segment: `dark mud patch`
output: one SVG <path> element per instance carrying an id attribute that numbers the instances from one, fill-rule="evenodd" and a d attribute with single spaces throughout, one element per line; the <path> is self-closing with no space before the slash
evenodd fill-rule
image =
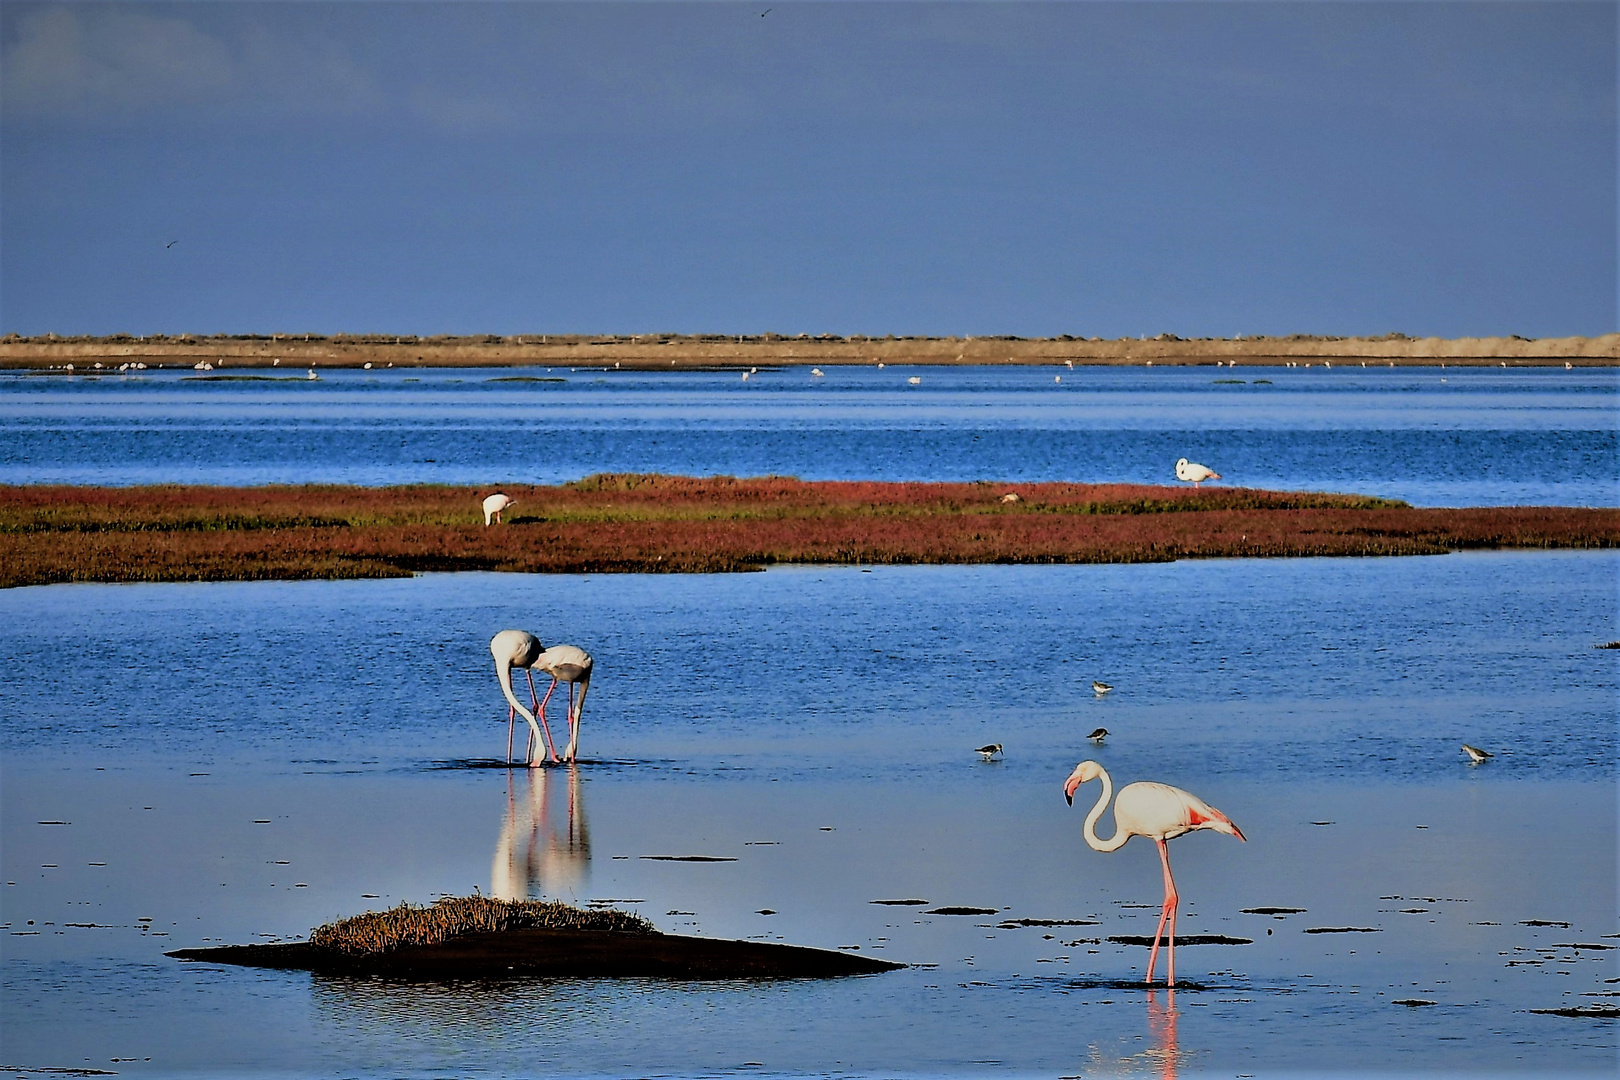
<path id="1" fill-rule="evenodd" d="M 1528 1011 L 1536 1014 L 1553 1015 L 1574 1018 L 1620 1018 L 1620 1006 L 1601 1004 L 1544 1009 L 1532 1009 Z"/>
<path id="2" fill-rule="evenodd" d="M 1289 907 L 1255 907 L 1253 908 L 1240 909 L 1241 913 L 1272 916 L 1305 913 L 1308 909 Z"/>
<path id="3" fill-rule="evenodd" d="M 1556 943 L 1551 947 L 1578 950 L 1587 950 L 1610 951 L 1615 950 L 1617 946 L 1595 943 Z"/>
<path id="4" fill-rule="evenodd" d="M 1064 991 L 1146 991 L 1154 992 L 1166 988 L 1162 980 L 1150 984 L 1139 979 L 1126 979 L 1102 977 L 1070 977 L 1051 980 L 1042 980 L 1032 985 L 1044 988 L 1055 987 Z M 1178 979 L 1172 990 L 1176 992 L 1206 992 L 1211 991 L 1248 993 L 1266 989 L 1239 983 Z"/>
<path id="5" fill-rule="evenodd" d="M 1439 1004 L 1434 1000 L 1410 998 L 1412 999 L 1399 999 L 1392 1001 L 1392 1004 L 1397 1005 L 1416 1008 L 1417 1007 L 1433 1006 Z"/>
<path id="6" fill-rule="evenodd" d="M 469 934 L 433 945 L 401 947 L 384 953 L 355 956 L 302 943 L 229 946 L 179 950 L 165 954 L 179 960 L 344 975 L 384 976 L 411 979 L 542 977 L 588 978 L 653 977 L 686 979 L 817 978 L 877 973 L 902 968 L 901 964 L 841 952 L 770 943 L 698 938 L 658 933 L 639 934 L 590 931 L 528 929 Z"/>
<path id="7" fill-rule="evenodd" d="M 1005 920 L 997 924 L 997 928 L 1006 929 L 1028 927 L 1090 926 L 1100 925 L 1099 920 L 1091 919 L 1043 919 L 1023 918 L 1021 919 Z"/>
<path id="8" fill-rule="evenodd" d="M 1566 921 L 1534 919 L 1520 921 L 1519 925 L 1535 927 L 1553 927 L 1567 929 L 1571 928 L 1571 923 Z"/>
<path id="9" fill-rule="evenodd" d="M 1253 943 L 1253 939 L 1217 934 L 1177 936 L 1174 942 L 1178 947 L 1184 945 L 1247 945 Z M 1114 935 L 1107 938 L 1108 942 L 1125 945 L 1151 946 L 1154 940 L 1151 936 L 1137 935 Z"/>
<path id="10" fill-rule="evenodd" d="M 509 762 L 503 759 L 487 758 L 462 758 L 437 760 L 418 766 L 412 767 L 410 771 L 424 771 L 495 770 L 526 771 L 532 767 L 520 760 Z M 627 760 L 594 759 L 578 758 L 574 764 L 578 766 L 622 766 L 636 763 Z M 542 761 L 533 768 L 568 768 L 567 763 Z"/>
<path id="11" fill-rule="evenodd" d="M 1356 927 L 1312 927 L 1304 930 L 1304 934 L 1331 934 L 1354 933 L 1373 933 L 1382 932 L 1382 928 Z"/>
<path id="12" fill-rule="evenodd" d="M 998 913 L 998 909 L 977 907 L 959 906 L 944 906 L 923 912 L 930 915 L 963 916 L 975 916 L 994 915 Z"/>
<path id="13" fill-rule="evenodd" d="M 878 899 L 869 901 L 870 904 L 896 906 L 922 906 L 930 902 L 924 899 Z"/>
<path id="14" fill-rule="evenodd" d="M 739 861 L 734 857 L 723 857 L 700 855 L 642 855 L 640 859 L 651 861 L 684 862 L 693 863 L 718 863 Z"/>

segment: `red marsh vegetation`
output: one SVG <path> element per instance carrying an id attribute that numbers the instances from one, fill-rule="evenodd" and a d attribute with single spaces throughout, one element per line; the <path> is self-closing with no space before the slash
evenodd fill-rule
<path id="1" fill-rule="evenodd" d="M 0 487 L 0 588 L 83 580 L 107 582 L 395 577 L 421 571 L 600 572 L 730 572 L 790 563 L 911 564 L 1150 562 L 1189 558 L 1439 554 L 1467 548 L 1596 548 L 1620 546 L 1620 510 L 1546 507 L 1419 509 L 1394 501 L 1348 495 L 1132 485 L 838 482 L 614 474 L 554 487 L 499 485 L 515 501 L 503 524 L 484 528 L 479 502 L 496 489 L 422 485 L 382 488 L 323 486 L 106 488 L 51 486 Z"/>

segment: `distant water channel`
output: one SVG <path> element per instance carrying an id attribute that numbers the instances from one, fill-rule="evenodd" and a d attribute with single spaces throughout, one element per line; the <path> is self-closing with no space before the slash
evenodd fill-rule
<path id="1" fill-rule="evenodd" d="M 0 591 L 0 798 L 3 802 L 0 1004 L 7 1066 L 151 1076 L 925 1075 L 1204 1076 L 1613 1074 L 1619 1021 L 1590 1015 L 1618 999 L 1615 790 L 1620 651 L 1593 647 L 1620 638 L 1620 552 L 1510 552 L 1399 559 L 1210 561 L 1128 566 L 796 568 L 732 576 L 432 575 L 389 581 L 59 586 Z M 161 954 L 175 947 L 293 937 L 346 913 L 472 891 L 620 903 L 670 931 L 858 950 L 914 965 L 883 976 L 811 982 L 534 981 L 416 984 L 178 963 Z M 1080 836 L 1097 784 L 1065 806 L 1060 782 L 1081 757 L 1101 760 L 1118 784 L 1153 778 L 1189 788 L 1240 823 L 1250 842 L 1199 833 L 1172 842 L 1185 934 L 1218 934 L 1249 943 L 1182 946 L 1175 994 L 1138 986 L 1147 950 L 1109 939 L 1153 932 L 1161 878 L 1151 843 L 1098 854 Z M 577 769 L 503 769 L 506 712 L 490 670 L 487 638 L 508 625 L 588 646 L 598 660 Z M 1465 740 L 1497 755 L 1476 768 L 1460 752 Z M 669 862 L 657 855 L 705 855 L 735 862 Z M 1005 757 L 985 762 L 972 749 L 993 740 Z"/>
<path id="2" fill-rule="evenodd" d="M 0 374 L 0 483 L 141 484 L 167 482 L 248 485 L 272 483 L 557 483 L 604 471 L 797 476 L 806 479 L 963 480 L 1173 483 L 1173 462 L 1182 455 L 1216 468 L 1228 485 L 1375 494 L 1423 505 L 1620 505 L 1620 373 L 1613 369 L 1387 368 L 1306 368 L 827 367 L 819 378 L 807 367 L 741 372 L 638 372 L 594 369 L 322 370 L 312 382 L 302 370 L 145 371 L 119 375 Z"/>

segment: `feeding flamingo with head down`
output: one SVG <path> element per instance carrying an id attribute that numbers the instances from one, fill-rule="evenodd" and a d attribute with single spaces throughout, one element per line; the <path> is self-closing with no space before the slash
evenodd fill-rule
<path id="1" fill-rule="evenodd" d="M 593 660 L 587 652 L 573 645 L 558 645 L 546 650 L 535 636 L 523 630 L 504 630 L 493 637 L 490 646 L 502 692 L 509 704 L 509 731 L 507 761 L 511 762 L 512 726 L 515 714 L 523 714 L 531 729 L 525 762 L 531 766 L 539 764 L 532 759 L 535 738 L 542 736 L 551 762 L 576 760 L 579 723 L 593 670 Z M 546 704 L 559 681 L 569 683 L 568 719 L 570 730 L 570 740 L 562 756 L 557 755 L 545 716 Z M 524 708 L 511 689 L 511 670 L 515 667 L 526 669 L 534 711 Z M 537 668 L 553 677 L 545 698 L 537 698 L 533 684 L 532 671 Z M 574 686 L 579 685 L 578 703 L 574 699 Z"/>
<path id="2" fill-rule="evenodd" d="M 506 509 L 515 504 L 515 500 L 502 493 L 497 492 L 485 498 L 482 502 L 482 508 L 484 515 L 486 528 L 492 523 L 502 523 L 501 515 Z"/>
<path id="3" fill-rule="evenodd" d="M 1165 897 L 1149 958 L 1145 981 L 1152 982 L 1161 937 L 1168 921 L 1167 986 L 1175 985 L 1174 944 L 1176 913 L 1179 900 L 1168 860 L 1167 841 L 1194 830 L 1208 829 L 1246 840 L 1242 832 L 1228 817 L 1190 793 L 1168 785 L 1151 782 L 1135 782 L 1122 788 L 1114 805 L 1116 827 L 1113 836 L 1106 841 L 1099 838 L 1094 828 L 1114 792 L 1109 774 L 1096 761 L 1082 761 L 1063 785 L 1067 802 L 1072 806 L 1074 790 L 1087 781 L 1100 778 L 1102 782 L 1101 796 L 1084 821 L 1083 834 L 1088 846 L 1103 853 L 1118 850 L 1135 834 L 1155 840 L 1160 855 L 1164 877 Z"/>
<path id="4" fill-rule="evenodd" d="M 507 764 L 511 765 L 513 726 L 517 714 L 523 714 L 531 729 L 524 762 L 532 766 L 534 741 L 542 734 L 535 716 L 539 713 L 539 723 L 544 723 L 544 715 L 533 685 L 532 670 L 544 650 L 539 640 L 533 635 L 525 631 L 512 629 L 499 632 L 491 639 L 490 647 L 501 689 L 509 704 L 509 728 L 507 750 Z M 535 712 L 523 707 L 512 690 L 511 671 L 514 667 L 526 669 Z M 544 744 L 552 761 L 557 760 L 547 727 L 544 732 Z"/>

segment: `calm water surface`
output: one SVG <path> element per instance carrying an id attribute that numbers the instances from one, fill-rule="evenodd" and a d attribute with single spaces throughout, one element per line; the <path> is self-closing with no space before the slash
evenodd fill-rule
<path id="1" fill-rule="evenodd" d="M 0 483 L 556 483 L 603 471 L 659 471 L 682 474 L 793 475 L 809 479 L 1173 482 L 1173 462 L 1182 455 L 1210 465 L 1236 486 L 1371 493 L 1424 505 L 1620 505 L 1620 373 L 1613 369 L 1360 368 L 959 368 L 834 366 L 817 379 L 804 366 L 762 371 L 743 382 L 737 373 L 673 373 L 556 369 L 326 371 L 313 383 L 298 372 L 256 377 L 149 371 L 123 376 L 0 375 Z"/>
<path id="2" fill-rule="evenodd" d="M 4 922 L 1 1000 L 7 1064 L 155 1075 L 956 1074 L 1294 1076 L 1325 1071 L 1612 1074 L 1617 1021 L 1531 1012 L 1616 1000 L 1616 710 L 1620 629 L 1618 553 L 1500 553 L 1405 559 L 1222 561 L 1115 567 L 806 568 L 722 577 L 430 575 L 404 581 L 52 587 L 0 592 Z M 414 985 L 182 964 L 161 956 L 175 946 L 296 936 L 340 914 L 478 888 L 487 893 L 618 901 L 670 931 L 852 948 L 916 965 L 884 976 L 810 983 L 579 981 Z M 1220 933 L 1253 943 L 1182 947 L 1175 995 L 1138 986 L 1146 951 L 1108 938 L 1152 931 L 1161 881 L 1151 844 L 1098 854 L 1079 835 L 1096 784 L 1065 806 L 1060 783 L 1082 756 L 1102 761 L 1120 784 L 1150 777 L 1190 788 L 1240 822 L 1250 843 L 1199 833 L 1171 845 L 1183 902 L 1181 933 Z M 514 624 L 589 647 L 598 661 L 577 769 L 509 770 L 487 638 Z M 671 864 L 642 855 L 716 855 L 736 862 Z M 995 909 L 993 916 L 927 915 L 942 904 Z M 1498 755 L 1475 769 L 1459 753 L 1464 740 Z M 982 762 L 971 747 L 1003 742 L 1006 760 Z M 1076 920 L 1056 927 L 1001 925 L 1017 919 Z"/>

